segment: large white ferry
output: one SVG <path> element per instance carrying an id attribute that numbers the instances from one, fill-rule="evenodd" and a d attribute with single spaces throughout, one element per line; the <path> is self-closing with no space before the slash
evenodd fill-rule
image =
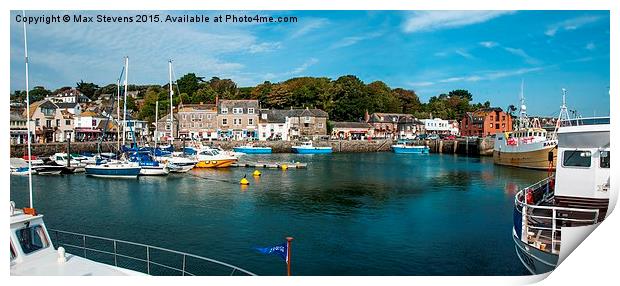
<path id="1" fill-rule="evenodd" d="M 562 121 L 563 127 L 558 128 L 558 147 L 557 166 L 555 175 L 547 178 L 518 192 L 515 197 L 513 236 L 516 253 L 523 264 L 532 274 L 542 274 L 553 270 L 557 266 L 561 252 L 562 228 L 594 225 L 599 223 L 606 217 L 609 201 L 610 179 L 610 129 L 609 118 L 591 118 Z M 571 236 L 576 235 L 587 236 L 591 228 L 571 228 Z"/>

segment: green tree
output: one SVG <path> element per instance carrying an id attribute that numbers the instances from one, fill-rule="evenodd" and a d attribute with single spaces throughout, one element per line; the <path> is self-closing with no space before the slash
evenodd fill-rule
<path id="1" fill-rule="evenodd" d="M 79 80 L 81 81 L 76 83 L 76 89 L 90 99 L 94 99 L 95 92 L 99 89 L 99 86 L 93 83 L 88 83 L 83 81 L 83 80 Z"/>
<path id="2" fill-rule="evenodd" d="M 185 93 L 189 95 L 190 97 L 194 95 L 194 94 L 200 87 L 200 83 L 204 82 L 204 78 L 202 77 L 197 77 L 196 74 L 192 73 L 188 73 L 176 81 L 180 93 Z"/>

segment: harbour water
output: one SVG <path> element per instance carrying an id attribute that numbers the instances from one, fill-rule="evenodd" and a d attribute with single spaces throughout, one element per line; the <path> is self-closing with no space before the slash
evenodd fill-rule
<path id="1" fill-rule="evenodd" d="M 44 215 L 48 228 L 63 230 L 143 243 L 196 254 L 229 263 L 261 275 L 286 275 L 285 263 L 278 257 L 260 254 L 253 248 L 283 243 L 286 236 L 293 236 L 292 253 L 292 275 L 527 275 L 515 253 L 511 236 L 513 197 L 516 190 L 546 177 L 545 172 L 492 165 L 492 158 L 466 157 L 446 154 L 412 155 L 383 152 L 379 153 L 311 155 L 278 154 L 248 156 L 242 160 L 299 161 L 308 163 L 308 168 L 283 170 L 261 169 L 262 176 L 254 179 L 251 168 L 195 169 L 186 174 L 176 174 L 165 177 L 141 177 L 137 179 L 107 179 L 87 177 L 82 174 L 59 176 L 33 176 L 35 208 Z M 27 177 L 11 176 L 10 197 L 19 206 L 28 206 Z M 239 186 L 238 181 L 246 174 L 251 183 L 248 187 Z"/>

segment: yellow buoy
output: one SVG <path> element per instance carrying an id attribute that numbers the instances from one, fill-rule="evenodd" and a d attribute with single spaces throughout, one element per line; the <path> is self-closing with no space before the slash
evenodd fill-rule
<path id="1" fill-rule="evenodd" d="M 261 172 L 259 170 L 255 170 L 253 173 L 253 177 L 254 176 L 256 177 L 261 176 Z"/>
<path id="2" fill-rule="evenodd" d="M 282 170 L 287 170 L 288 168 L 289 167 L 285 164 L 281 165 L 281 167 Z"/>
<path id="3" fill-rule="evenodd" d="M 243 185 L 249 185 L 249 181 L 245 178 L 245 176 L 240 180 L 240 184 Z"/>

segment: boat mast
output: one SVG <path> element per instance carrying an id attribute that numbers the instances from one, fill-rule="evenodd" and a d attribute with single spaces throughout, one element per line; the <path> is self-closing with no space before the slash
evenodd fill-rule
<path id="1" fill-rule="evenodd" d="M 523 79 L 521 83 L 520 101 L 519 120 L 518 129 L 522 129 L 527 128 L 529 127 L 527 115 L 527 109 L 525 104 L 524 95 L 524 84 Z"/>
<path id="2" fill-rule="evenodd" d="M 158 142 L 158 113 L 159 105 L 157 100 L 156 102 L 155 119 L 155 127 L 156 125 L 155 132 L 155 149 L 157 148 Z"/>
<path id="3" fill-rule="evenodd" d="M 117 123 L 117 149 L 120 153 L 121 148 L 120 147 L 120 139 L 121 141 L 120 134 L 120 90 L 120 79 L 121 78 L 117 79 Z"/>
<path id="4" fill-rule="evenodd" d="M 172 60 L 169 60 L 169 84 L 170 104 L 170 129 L 171 127 L 170 146 L 174 145 L 173 144 L 174 137 L 173 118 L 173 97 L 172 78 Z"/>
<path id="5" fill-rule="evenodd" d="M 30 118 L 29 80 L 29 65 L 27 44 L 27 40 L 26 23 L 23 21 L 24 41 L 25 67 L 25 81 L 26 89 L 27 121 L 27 131 L 28 163 L 29 199 L 30 208 L 34 208 L 33 203 L 32 173 L 31 141 Z M 23 17 L 25 20 L 25 11 L 23 11 Z"/>
<path id="6" fill-rule="evenodd" d="M 123 117 L 123 133 L 122 137 L 123 145 L 127 144 L 126 143 L 126 126 L 127 128 L 126 119 L 126 108 L 128 85 L 128 64 L 129 66 L 128 60 L 128 56 L 126 56 L 125 59 L 125 75 L 124 86 L 124 90 Z"/>
<path id="7" fill-rule="evenodd" d="M 557 134 L 558 128 L 562 125 L 562 121 L 565 121 L 568 126 L 572 125 L 570 121 L 570 118 L 566 104 L 566 96 L 567 90 L 564 88 L 562 88 L 562 103 L 555 129 L 554 134 Z"/>

